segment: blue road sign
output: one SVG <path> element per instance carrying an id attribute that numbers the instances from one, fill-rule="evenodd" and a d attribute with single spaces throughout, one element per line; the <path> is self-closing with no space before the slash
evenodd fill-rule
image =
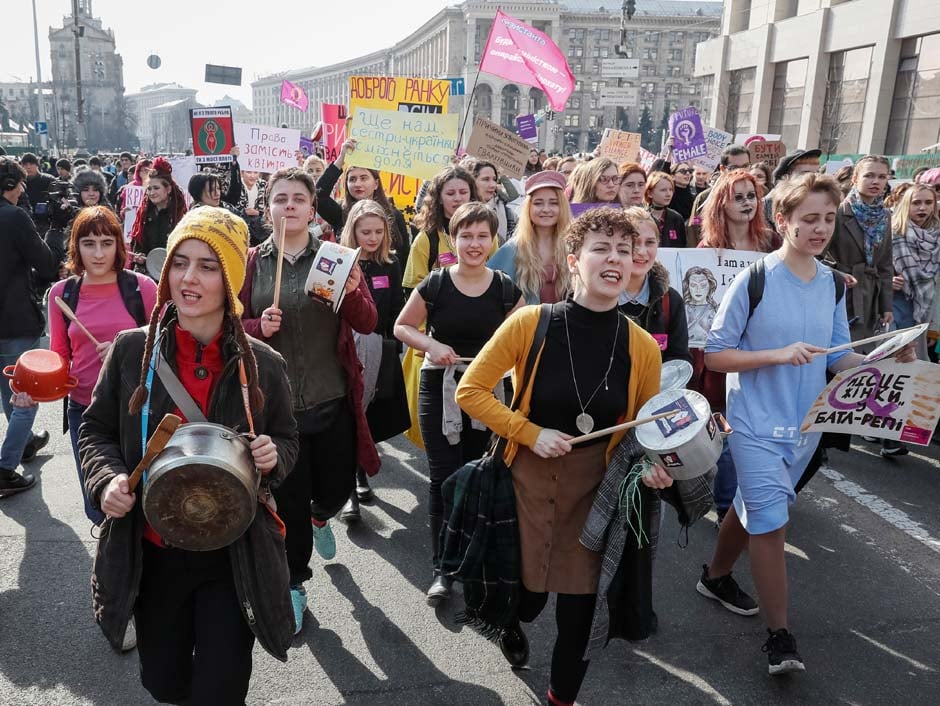
<path id="1" fill-rule="evenodd" d="M 460 96 L 465 95 L 465 78 L 449 78 L 450 84 L 451 84 L 450 93 L 451 96 Z"/>
<path id="2" fill-rule="evenodd" d="M 48 123 L 45 121 L 34 121 L 34 127 L 37 135 L 48 135 Z"/>

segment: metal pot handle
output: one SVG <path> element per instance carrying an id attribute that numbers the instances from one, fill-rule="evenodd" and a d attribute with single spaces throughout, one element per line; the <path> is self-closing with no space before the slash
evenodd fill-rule
<path id="1" fill-rule="evenodd" d="M 719 435 L 723 438 L 725 438 L 731 434 L 733 430 L 721 412 L 715 412 L 712 416 L 717 426 Z"/>

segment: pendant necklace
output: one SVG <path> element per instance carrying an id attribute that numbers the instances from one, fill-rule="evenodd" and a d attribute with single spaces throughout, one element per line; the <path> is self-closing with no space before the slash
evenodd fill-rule
<path id="1" fill-rule="evenodd" d="M 564 308 L 564 316 L 569 358 L 574 386 L 581 412 L 576 418 L 575 423 L 578 430 L 585 434 L 589 434 L 594 428 L 594 420 L 586 411 L 603 384 L 605 391 L 608 390 L 608 377 L 612 367 L 619 335 L 620 321 L 620 313 L 617 314 L 617 324 L 612 348 L 607 369 L 603 377 L 587 401 L 583 404 L 578 386 L 571 348 L 571 340 L 568 325 L 567 304 Z"/>

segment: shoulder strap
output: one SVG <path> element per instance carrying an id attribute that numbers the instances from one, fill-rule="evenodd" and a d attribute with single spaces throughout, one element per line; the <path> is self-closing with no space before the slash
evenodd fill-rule
<path id="1" fill-rule="evenodd" d="M 206 422 L 207 419 L 167 362 L 161 352 L 156 371 L 165 389 L 180 410 L 187 422 Z"/>
<path id="2" fill-rule="evenodd" d="M 502 294 L 502 298 L 504 310 L 504 315 L 508 315 L 515 306 L 518 300 L 515 296 L 515 286 L 511 278 L 505 273 L 500 270 L 494 270 L 494 273 L 501 279 Z"/>
<path id="3" fill-rule="evenodd" d="M 529 384 L 535 364 L 544 342 L 551 319 L 552 309 L 552 304 L 542 304 L 540 307 L 539 318 L 534 337 L 528 353 L 521 382 L 516 391 L 515 397 L 510 409 L 514 411 L 518 409 L 522 397 Z"/>
<path id="4" fill-rule="evenodd" d="M 122 300 L 128 312 L 132 317 L 138 326 L 142 326 L 146 324 L 148 319 L 145 309 L 142 295 L 137 276 L 131 271 L 122 269 L 118 274 L 117 281 Z"/>
<path id="5" fill-rule="evenodd" d="M 427 312 L 427 329 L 430 330 L 431 324 L 430 324 L 433 311 L 443 283 L 444 269 L 432 269 L 427 278 L 427 285 L 424 291 L 424 299 Z"/>
<path id="6" fill-rule="evenodd" d="M 428 266 L 429 272 L 434 271 L 439 255 L 439 244 L 440 234 L 436 233 L 432 235 L 428 234 L 429 243 Z"/>
<path id="7" fill-rule="evenodd" d="M 845 280 L 841 272 L 837 271 L 834 267 L 831 270 L 834 281 L 836 302 L 837 304 L 842 301 L 846 290 Z"/>
<path id="8" fill-rule="evenodd" d="M 765 266 L 762 258 L 754 262 L 748 267 L 749 279 L 747 287 L 749 303 L 748 322 L 762 299 L 765 283 Z"/>

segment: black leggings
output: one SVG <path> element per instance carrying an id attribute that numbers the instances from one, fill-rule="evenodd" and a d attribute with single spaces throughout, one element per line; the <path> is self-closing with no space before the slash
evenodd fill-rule
<path id="1" fill-rule="evenodd" d="M 450 445 L 442 430 L 443 404 L 443 370 L 425 369 L 421 371 L 418 404 L 418 421 L 428 460 L 430 482 L 428 511 L 430 516 L 440 516 L 444 513 L 441 485 L 451 475 L 465 464 L 483 456 L 490 442 L 490 431 L 472 429 L 471 420 L 466 413 L 462 413 L 463 426 L 459 444 Z"/>
<path id="2" fill-rule="evenodd" d="M 557 636 L 553 650 L 550 681 L 551 692 L 559 699 L 565 702 L 575 702 L 590 662 L 582 659 L 589 640 L 597 594 L 557 594 L 556 609 Z M 518 614 L 520 622 L 531 623 L 543 611 L 548 599 L 549 593 L 533 593 L 523 587 Z"/>

